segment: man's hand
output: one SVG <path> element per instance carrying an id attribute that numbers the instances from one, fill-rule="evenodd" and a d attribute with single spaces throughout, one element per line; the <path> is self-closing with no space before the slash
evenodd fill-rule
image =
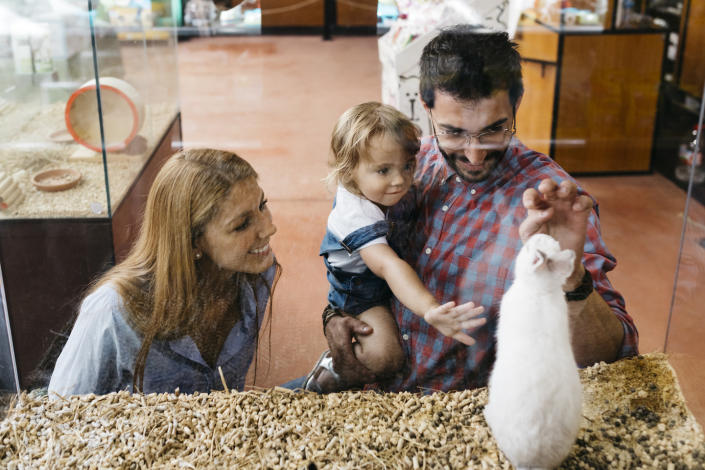
<path id="1" fill-rule="evenodd" d="M 520 237 L 525 243 L 534 233 L 543 233 L 551 236 L 558 241 L 562 249 L 572 249 L 575 253 L 575 266 L 573 272 L 564 285 L 566 291 L 572 290 L 579 284 L 584 272 L 582 265 L 583 246 L 585 242 L 588 219 L 593 205 L 592 200 L 586 195 L 578 195 L 576 184 L 566 179 L 559 184 L 549 178 L 541 181 L 537 189 L 531 188 L 526 190 L 523 195 L 523 204 L 528 212 L 527 218 L 523 221 L 519 228 Z"/>
<path id="2" fill-rule="evenodd" d="M 476 307 L 473 302 L 462 304 L 456 307 L 453 301 L 447 303 L 431 309 L 424 315 L 424 319 L 431 325 L 438 329 L 441 333 L 469 346 L 475 344 L 476 341 L 463 330 L 465 330 L 477 327 L 486 323 L 486 318 L 475 318 L 485 310 L 482 306 Z"/>
<path id="3" fill-rule="evenodd" d="M 376 379 L 375 374 L 358 360 L 354 353 L 352 340 L 359 335 L 367 336 L 374 331 L 367 323 L 350 316 L 337 315 L 329 319 L 324 331 L 329 347 L 333 363 L 333 368 L 347 386 L 354 386 L 363 383 L 373 383 Z"/>

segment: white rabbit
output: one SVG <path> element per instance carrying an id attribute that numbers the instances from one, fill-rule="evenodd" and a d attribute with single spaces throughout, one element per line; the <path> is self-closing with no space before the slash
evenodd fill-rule
<path id="1" fill-rule="evenodd" d="M 536 234 L 529 239 L 519 252 L 515 265 L 515 281 L 501 300 L 497 333 L 497 356 L 489 382 L 489 396 L 484 415 L 501 450 L 516 468 L 554 468 L 564 460 L 571 450 L 580 427 L 582 408 L 582 389 L 571 344 L 567 306 L 562 285 L 573 269 L 575 254 L 572 250 L 561 250 L 558 242 L 548 235 Z"/>

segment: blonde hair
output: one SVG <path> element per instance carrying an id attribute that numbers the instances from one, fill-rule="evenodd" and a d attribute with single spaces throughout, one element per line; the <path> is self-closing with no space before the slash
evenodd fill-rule
<path id="1" fill-rule="evenodd" d="M 326 179 L 327 183 L 333 185 L 341 185 L 353 193 L 360 194 L 354 179 L 354 171 L 361 159 L 369 154 L 369 147 L 372 139 L 378 136 L 391 135 L 410 157 L 417 154 L 419 150 L 421 133 L 420 129 L 403 114 L 393 107 L 376 102 L 366 102 L 352 107 L 344 112 L 337 121 L 332 134 L 331 143 L 331 157 L 329 163 L 331 170 Z"/>
<path id="2" fill-rule="evenodd" d="M 171 339 L 187 335 L 200 318 L 202 309 L 197 306 L 198 301 L 215 299 L 211 291 L 214 287 L 201 273 L 195 262 L 195 242 L 203 233 L 207 224 L 213 219 L 221 202 L 236 184 L 258 176 L 250 164 L 232 152 L 210 149 L 189 149 L 177 153 L 167 161 L 157 175 L 149 193 L 139 235 L 127 258 L 109 271 L 95 283 L 93 290 L 106 283 L 113 283 L 125 302 L 129 323 L 143 335 L 143 341 L 135 361 L 132 383 L 135 391 L 142 389 L 147 355 L 154 339 Z M 247 283 L 253 286 L 262 275 L 235 273 L 230 280 L 232 292 L 239 293 L 241 284 Z M 270 296 L 281 268 L 277 265 L 277 274 L 269 292 Z M 240 308 L 236 300 L 232 308 Z M 269 315 L 272 308 L 270 298 Z"/>

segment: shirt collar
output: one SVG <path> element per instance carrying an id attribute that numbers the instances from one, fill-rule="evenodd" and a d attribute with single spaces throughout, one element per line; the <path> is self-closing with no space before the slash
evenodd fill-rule
<path id="1" fill-rule="evenodd" d="M 235 355 L 240 353 L 243 348 L 243 344 L 248 341 L 246 328 L 243 325 L 243 321 L 241 318 L 233 327 L 229 333 L 224 343 L 221 351 L 216 361 L 216 366 L 221 365 L 229 360 Z M 179 338 L 172 340 L 167 343 L 167 347 L 173 352 L 189 360 L 210 368 L 203 359 L 199 350 L 195 342 L 191 336 L 186 335 Z"/>

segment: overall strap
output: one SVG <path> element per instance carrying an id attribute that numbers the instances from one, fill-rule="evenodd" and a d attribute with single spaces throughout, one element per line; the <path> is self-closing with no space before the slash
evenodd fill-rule
<path id="1" fill-rule="evenodd" d="M 351 253 L 373 240 L 383 236 L 386 236 L 389 231 L 389 221 L 383 220 L 370 225 L 358 229 L 351 233 L 339 242 L 342 248 Z"/>

